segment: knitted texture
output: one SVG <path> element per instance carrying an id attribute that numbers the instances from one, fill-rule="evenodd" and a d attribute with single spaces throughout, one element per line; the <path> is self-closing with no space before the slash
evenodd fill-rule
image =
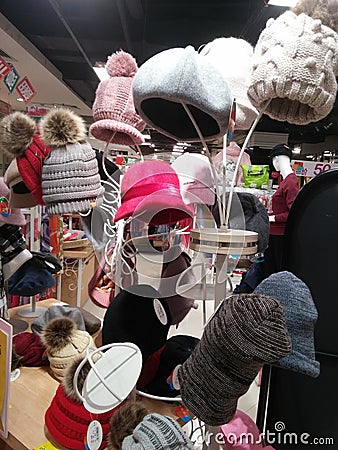
<path id="1" fill-rule="evenodd" d="M 261 33 L 255 49 L 251 78 L 248 93 L 249 99 L 259 110 L 263 109 L 267 101 L 271 100 L 264 112 L 273 119 L 301 125 L 305 125 L 311 122 L 316 122 L 328 115 L 332 109 L 335 101 L 337 85 L 335 76 L 338 72 L 337 50 L 338 44 L 338 35 L 330 28 L 322 24 L 320 20 L 315 20 L 304 14 L 297 15 L 289 10 L 276 19 L 269 19 L 265 28 Z"/>
<path id="2" fill-rule="evenodd" d="M 290 338 L 285 326 L 283 308 L 277 300 L 263 295 L 243 294 L 232 296 L 223 302 L 205 328 L 201 340 L 191 355 L 178 371 L 181 394 L 184 403 L 190 411 L 207 424 L 217 426 L 226 423 L 231 420 L 236 411 L 238 398 L 247 391 L 262 366 L 276 361 L 287 355 L 291 348 Z"/>
<path id="3" fill-rule="evenodd" d="M 10 190 L 6 184 L 3 177 L 0 177 L 0 194 L 1 200 L 0 207 L 1 205 L 0 222 L 2 224 L 9 224 L 13 225 L 22 226 L 26 224 L 26 218 L 18 208 L 9 208 Z"/>
<path id="4" fill-rule="evenodd" d="M 189 439 L 176 421 L 171 418 L 154 413 L 147 415 L 135 429 L 132 435 L 126 437 L 123 441 L 122 446 L 122 450 L 180 450 L 189 449 L 193 450 L 193 444 Z"/>
<path id="5" fill-rule="evenodd" d="M 194 118 L 205 140 L 212 140 L 223 137 L 227 130 L 231 106 L 230 91 L 222 74 L 205 58 L 196 52 L 192 46 L 184 48 L 174 48 L 158 53 L 144 63 L 139 69 L 133 82 L 133 93 L 136 110 L 147 123 L 162 133 L 173 139 L 188 142 L 195 142 L 201 140 L 192 122 L 181 103 L 185 104 Z"/>
<path id="6" fill-rule="evenodd" d="M 320 373 L 320 363 L 316 361 L 315 357 L 314 336 L 314 330 L 318 315 L 310 290 L 305 283 L 290 272 L 284 271 L 273 274 L 259 284 L 254 291 L 257 294 L 267 295 L 277 299 L 282 305 L 284 309 L 286 324 L 292 343 L 292 350 L 287 356 L 273 364 L 279 367 L 291 370 L 313 377 L 318 377 Z"/>
<path id="7" fill-rule="evenodd" d="M 132 83 L 138 68 L 135 60 L 130 54 L 120 51 L 113 54 L 109 57 L 106 65 L 106 69 L 110 77 L 108 80 L 101 81 L 97 89 L 95 100 L 93 106 L 93 115 L 95 122 L 91 125 L 90 130 L 91 134 L 98 139 L 107 142 L 124 145 L 137 145 L 143 143 L 144 139 L 141 133 L 145 127 L 145 123 L 135 111 L 132 92 Z"/>
<path id="8" fill-rule="evenodd" d="M 249 85 L 249 74 L 251 69 L 253 56 L 253 48 L 246 40 L 231 37 L 227 38 L 223 37 L 215 39 L 204 46 L 200 53 L 203 56 L 220 71 L 224 77 L 230 90 L 232 97 L 236 99 L 236 113 L 235 130 L 246 130 L 250 128 L 255 119 L 258 115 L 256 108 L 252 105 L 247 95 L 247 89 Z"/>
<path id="9" fill-rule="evenodd" d="M 20 360 L 23 366 L 38 367 L 43 366 L 48 364 L 48 359 L 44 356 L 45 348 L 39 336 L 33 333 L 29 332 L 23 332 L 13 336 L 13 345 L 17 354 L 20 356 Z"/>

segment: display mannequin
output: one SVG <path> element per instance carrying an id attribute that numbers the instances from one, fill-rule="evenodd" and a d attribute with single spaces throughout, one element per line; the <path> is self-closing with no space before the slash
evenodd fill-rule
<path id="1" fill-rule="evenodd" d="M 291 167 L 292 150 L 287 144 L 279 144 L 272 149 L 270 153 L 270 160 L 274 169 L 280 173 L 283 179 L 271 199 L 269 214 L 270 229 L 269 244 L 264 254 L 264 273 L 265 277 L 281 270 L 281 266 L 283 239 L 287 218 L 293 202 L 299 191 L 298 180 Z"/>

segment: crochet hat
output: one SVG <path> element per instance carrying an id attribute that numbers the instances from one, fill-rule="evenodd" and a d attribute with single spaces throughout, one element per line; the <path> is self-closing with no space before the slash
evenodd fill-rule
<path id="1" fill-rule="evenodd" d="M 108 80 L 101 81 L 97 89 L 95 100 L 93 106 L 93 115 L 95 122 L 90 126 L 90 131 L 93 136 L 98 139 L 107 142 L 124 145 L 137 145 L 143 143 L 144 139 L 141 133 L 145 127 L 145 123 L 135 111 L 132 92 L 132 83 L 135 75 L 138 69 L 136 61 L 131 55 L 123 51 L 119 51 L 111 55 L 108 59 L 105 67 L 110 77 Z"/>
<path id="2" fill-rule="evenodd" d="M 56 378 L 62 380 L 66 369 L 72 361 L 78 357 L 84 357 L 86 353 L 86 349 L 90 346 L 96 347 L 90 335 L 85 331 L 78 330 L 75 322 L 66 316 L 61 318 L 55 318 L 48 322 L 41 335 L 42 341 L 46 348 L 46 352 L 50 363 L 50 366 Z"/>
<path id="3" fill-rule="evenodd" d="M 138 346 L 141 351 L 144 361 L 153 353 L 165 344 L 170 326 L 171 320 L 169 309 L 165 300 L 161 298 L 160 293 L 150 286 L 141 284 L 131 286 L 126 290 L 122 290 L 111 302 L 104 316 L 102 332 L 102 341 L 103 345 L 121 342 L 131 342 Z"/>
<path id="4" fill-rule="evenodd" d="M 230 37 L 228 38 L 222 37 L 213 40 L 204 46 L 200 53 L 204 57 L 220 71 L 226 80 L 232 96 L 236 99 L 236 113 L 235 130 L 248 130 L 258 115 L 256 108 L 252 105 L 247 95 L 247 90 L 249 83 L 249 76 L 252 64 L 253 54 L 253 48 L 246 40 Z"/>
<path id="5" fill-rule="evenodd" d="M 19 172 L 17 163 L 17 159 L 13 159 L 9 165 L 4 175 L 4 180 L 6 184 L 10 189 L 9 207 L 14 208 L 24 208 L 35 207 L 37 204 L 32 194 L 24 182 Z"/>
<path id="6" fill-rule="evenodd" d="M 220 429 L 224 436 L 224 442 L 226 445 L 225 449 L 250 450 L 260 450 L 264 448 L 266 450 L 275 450 L 270 446 L 263 446 L 263 439 L 260 432 L 255 423 L 248 415 L 238 409 L 235 415 L 230 422 L 221 426 Z"/>
<path id="7" fill-rule="evenodd" d="M 155 160 L 137 163 L 130 167 L 124 176 L 121 183 L 121 205 L 115 214 L 114 221 L 132 216 L 142 221 L 153 225 L 172 224 L 180 220 L 192 217 L 193 213 L 193 209 L 188 207 L 183 201 L 180 190 L 180 186 L 178 176 L 168 162 Z"/>
<path id="8" fill-rule="evenodd" d="M 214 182 L 210 162 L 207 156 L 199 154 L 185 153 L 180 156 L 172 163 L 172 167 L 176 172 L 179 178 L 181 192 L 183 199 L 186 204 L 192 204 L 197 203 L 209 205 L 214 205 L 215 199 Z"/>
<path id="9" fill-rule="evenodd" d="M 133 93 L 136 110 L 147 123 L 162 133 L 173 139 L 188 142 L 195 142 L 200 140 L 197 132 L 182 103 L 186 105 L 197 124 L 205 140 L 212 140 L 223 137 L 226 133 L 231 109 L 231 98 L 229 88 L 222 74 L 205 58 L 196 52 L 192 45 L 185 48 L 174 48 L 158 53 L 144 63 L 139 69 L 133 82 Z"/>
<path id="10" fill-rule="evenodd" d="M 15 208 L 10 208 L 9 205 L 10 191 L 8 187 L 4 181 L 4 177 L 0 177 L 0 223 L 4 223 L 21 226 L 26 224 L 26 220 L 25 217 L 19 209 Z"/>
<path id="11" fill-rule="evenodd" d="M 141 423 L 137 425 L 132 434 L 124 439 L 122 443 L 122 450 L 180 450 L 189 449 L 193 450 L 194 446 L 176 421 L 172 418 L 153 413 L 145 416 Z"/>
<path id="12" fill-rule="evenodd" d="M 20 360 L 23 366 L 38 367 L 48 365 L 48 359 L 45 355 L 45 348 L 39 336 L 33 333 L 29 332 L 23 332 L 13 336 L 13 344 L 15 348 L 16 352 L 20 357 Z"/>
<path id="13" fill-rule="evenodd" d="M 154 378 L 146 387 L 147 392 L 154 395 L 166 397 L 174 397 L 179 395 L 179 390 L 176 389 L 170 377 L 176 367 L 186 361 L 200 340 L 196 337 L 184 335 L 175 335 L 168 340 L 160 355 L 160 360 L 158 369 Z"/>
<path id="14" fill-rule="evenodd" d="M 19 173 L 28 189 L 32 194 L 37 204 L 44 204 L 42 197 L 41 178 L 42 167 L 45 159 L 50 152 L 50 148 L 44 143 L 38 133 L 36 123 L 32 118 L 25 114 L 20 112 L 16 112 L 3 118 L 0 123 L 0 146 L 5 152 L 16 159 L 18 169 Z"/>
<path id="15" fill-rule="evenodd" d="M 61 108 L 50 111 L 41 122 L 43 139 L 51 148 L 51 152 L 45 160 L 42 171 L 42 185 L 43 199 L 46 204 L 47 214 L 60 214 L 80 212 L 88 212 L 91 208 L 91 202 L 95 202 L 97 198 L 103 191 L 101 184 L 95 152 L 86 140 L 86 130 L 84 120 L 69 110 Z"/>
<path id="16" fill-rule="evenodd" d="M 254 292 L 260 294 L 271 296 L 278 300 L 282 305 L 284 309 L 286 324 L 292 343 L 292 350 L 287 356 L 274 364 L 276 366 L 302 373 L 314 377 L 318 377 L 320 373 L 320 364 L 315 358 L 314 335 L 314 330 L 318 315 L 310 290 L 305 283 L 290 272 L 282 271 L 271 275 L 257 286 Z"/>
<path id="17" fill-rule="evenodd" d="M 223 302 L 205 328 L 201 340 L 191 355 L 178 370 L 178 375 L 182 399 L 187 408 L 206 424 L 216 426 L 226 423 L 231 420 L 235 413 L 238 400 L 248 389 L 262 366 L 276 361 L 287 355 L 291 348 L 290 339 L 285 325 L 283 309 L 277 300 L 263 295 L 243 294 L 232 296 Z"/>
<path id="18" fill-rule="evenodd" d="M 264 108 L 267 101 L 271 100 L 264 112 L 273 119 L 301 125 L 319 121 L 328 115 L 332 109 L 335 101 L 337 88 L 336 76 L 338 72 L 337 52 L 338 42 L 338 34 L 330 28 L 322 24 L 320 20 L 316 20 L 304 14 L 297 15 L 291 11 L 287 11 L 276 19 L 269 19 L 265 28 L 261 33 L 254 52 L 254 57 L 250 83 L 248 90 L 249 99 L 259 111 Z"/>

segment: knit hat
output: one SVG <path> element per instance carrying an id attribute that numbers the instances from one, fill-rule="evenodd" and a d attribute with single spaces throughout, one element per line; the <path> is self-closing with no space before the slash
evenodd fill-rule
<path id="1" fill-rule="evenodd" d="M 175 385 L 170 378 L 176 368 L 181 364 L 187 360 L 198 343 L 199 339 L 195 337 L 186 335 L 175 335 L 168 340 L 160 355 L 160 363 L 154 378 L 146 387 L 147 392 L 154 395 L 166 397 L 174 397 L 179 395 L 179 390 L 177 390 Z"/>
<path id="2" fill-rule="evenodd" d="M 101 187 L 97 161 L 94 150 L 86 140 L 86 129 L 83 120 L 70 110 L 59 108 L 50 111 L 43 119 L 41 123 L 43 139 L 51 148 L 51 152 L 45 160 L 42 170 L 42 185 L 43 199 L 46 204 L 47 214 L 61 214 L 79 212 L 88 212 L 91 208 L 91 202 L 95 202 L 97 198 L 105 190 Z"/>
<path id="3" fill-rule="evenodd" d="M 205 155 L 188 153 L 185 153 L 180 156 L 172 163 L 172 167 L 176 172 L 179 178 L 182 197 L 186 204 L 192 204 L 197 203 L 209 205 L 213 205 L 215 201 L 214 181 L 209 159 Z"/>
<path id="4" fill-rule="evenodd" d="M 74 359 L 78 357 L 84 357 L 86 353 L 86 349 L 90 346 L 96 347 L 95 346 L 91 336 L 85 331 L 78 330 L 75 322 L 71 319 L 66 317 L 51 319 L 42 332 L 41 337 L 42 341 L 46 348 L 47 355 L 50 363 L 50 366 L 56 378 L 62 380 L 65 370 Z"/>
<path id="5" fill-rule="evenodd" d="M 122 450 L 180 450 L 189 449 L 193 450 L 194 446 L 176 421 L 172 418 L 153 413 L 145 416 L 141 423 L 135 428 L 132 434 L 124 439 L 122 445 Z"/>
<path id="6" fill-rule="evenodd" d="M 268 295 L 278 300 L 282 305 L 284 309 L 286 324 L 292 343 L 292 350 L 287 356 L 274 364 L 276 366 L 302 373 L 312 377 L 318 377 L 320 373 L 320 364 L 315 358 L 314 333 L 315 326 L 318 316 L 317 310 L 310 291 L 305 283 L 290 272 L 282 271 L 271 275 L 257 286 L 254 292 L 258 294 Z"/>
<path id="7" fill-rule="evenodd" d="M 4 181 L 10 189 L 9 207 L 14 208 L 24 208 L 35 207 L 37 204 L 32 194 L 24 183 L 22 178 L 19 172 L 17 163 L 17 159 L 13 159 L 9 165 L 4 175 Z"/>
<path id="8" fill-rule="evenodd" d="M 166 300 L 162 299 L 159 292 L 150 286 L 141 284 L 131 286 L 126 290 L 121 290 L 117 296 L 112 300 L 104 316 L 102 332 L 102 341 L 103 345 L 121 342 L 131 342 L 138 346 L 141 351 L 142 355 L 144 361 L 153 353 L 165 344 L 170 326 L 171 318 L 168 306 Z"/>
<path id="9" fill-rule="evenodd" d="M 0 177 L 0 223 L 4 223 L 9 224 L 21 226 L 26 224 L 26 220 L 25 217 L 19 209 L 15 208 L 10 208 L 9 205 L 10 191 L 8 187 L 5 183 L 3 177 Z"/>
<path id="10" fill-rule="evenodd" d="M 225 300 L 205 327 L 201 340 L 191 355 L 178 370 L 178 377 L 182 399 L 186 407 L 201 420 L 210 425 L 217 426 L 229 422 L 236 412 L 238 399 L 248 390 L 262 366 L 276 361 L 287 355 L 291 348 L 290 339 L 285 326 L 283 309 L 277 300 L 263 295 L 242 294 L 232 296 Z"/>
<path id="11" fill-rule="evenodd" d="M 95 121 L 90 128 L 90 133 L 97 139 L 107 142 L 124 145 L 138 145 L 143 143 L 144 139 L 141 133 L 145 129 L 145 124 L 135 110 L 132 93 L 132 83 L 135 75 L 138 69 L 136 61 L 131 55 L 123 51 L 119 51 L 111 55 L 108 59 L 105 67 L 110 77 L 108 80 L 101 81 L 97 89 L 95 100 L 93 106 L 93 116 Z"/>
<path id="12" fill-rule="evenodd" d="M 45 355 L 45 348 L 39 336 L 33 333 L 29 332 L 24 332 L 13 336 L 13 345 L 18 356 L 19 354 L 22 365 L 32 367 L 38 367 L 48 365 L 48 359 Z"/>
<path id="13" fill-rule="evenodd" d="M 50 151 L 49 147 L 45 145 L 38 133 L 36 123 L 33 119 L 26 114 L 19 112 L 15 112 L 3 118 L 0 123 L 0 146 L 9 155 L 16 158 L 19 173 L 28 189 L 32 194 L 37 204 L 44 204 L 42 197 L 41 178 L 42 166 Z"/>
<path id="14" fill-rule="evenodd" d="M 284 155 L 288 156 L 290 159 L 291 161 L 292 157 L 292 148 L 286 144 L 279 144 L 275 146 L 274 146 L 270 152 L 269 155 L 270 160 L 272 161 L 272 160 L 275 156 Z"/>
<path id="15" fill-rule="evenodd" d="M 152 225 L 173 224 L 180 220 L 188 218 L 193 216 L 193 209 L 184 203 L 181 194 L 179 180 L 176 173 L 169 163 L 157 160 L 154 160 L 137 163 L 130 167 L 124 176 L 121 183 L 121 205 L 118 209 L 114 218 L 114 222 L 127 217 L 132 216 L 146 223 L 151 223 Z"/>
<path id="16" fill-rule="evenodd" d="M 259 430 L 255 423 L 248 415 L 238 409 L 235 415 L 230 422 L 221 426 L 220 429 L 224 436 L 224 442 L 226 445 L 225 449 L 250 450 L 260 450 L 264 448 L 266 450 L 275 450 L 270 446 L 263 446 L 263 439 Z"/>
<path id="17" fill-rule="evenodd" d="M 257 111 L 248 98 L 247 94 L 247 90 L 249 83 L 249 79 L 248 75 L 251 69 L 253 56 L 253 48 L 246 40 L 230 37 L 228 38 L 222 37 L 213 40 L 204 46 L 200 53 L 204 57 L 220 71 L 224 77 L 227 83 L 232 95 L 236 100 L 236 113 L 235 130 L 248 130 L 258 115 Z"/>
<path id="18" fill-rule="evenodd" d="M 133 82 L 133 93 L 136 110 L 147 123 L 170 138 L 187 142 L 195 142 L 200 140 L 196 130 L 182 104 L 183 102 L 190 111 L 199 128 L 204 139 L 208 141 L 224 137 L 227 130 L 232 103 L 229 88 L 221 73 L 205 58 L 196 52 L 192 45 L 185 48 L 174 48 L 158 53 L 145 62 L 139 69 Z"/>
<path id="19" fill-rule="evenodd" d="M 269 19 L 256 44 L 250 83 L 248 90 L 249 100 L 261 111 L 264 107 L 267 100 L 271 101 L 264 111 L 270 118 L 295 124 L 302 125 L 321 120 L 329 114 L 333 107 L 336 98 L 337 84 L 335 77 L 338 73 L 338 63 L 337 58 L 338 34 L 330 28 L 322 24 L 321 20 L 316 20 L 304 14 L 297 15 L 291 11 L 287 11 L 276 19 Z"/>

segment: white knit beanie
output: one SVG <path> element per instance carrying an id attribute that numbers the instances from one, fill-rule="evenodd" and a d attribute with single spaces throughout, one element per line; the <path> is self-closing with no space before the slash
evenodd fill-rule
<path id="1" fill-rule="evenodd" d="M 336 76 L 338 72 L 338 34 L 318 19 L 313 19 L 305 14 L 297 15 L 291 11 L 287 11 L 276 19 L 269 19 L 265 28 L 261 33 L 254 52 L 254 58 L 248 95 L 252 103 L 261 111 L 266 101 L 271 100 L 264 113 L 274 119 L 300 125 L 304 125 L 321 120 L 329 114 L 333 107 L 335 100 L 337 88 Z"/>
<path id="2" fill-rule="evenodd" d="M 206 58 L 221 72 L 225 79 L 231 92 L 232 97 L 236 99 L 236 117 L 235 130 L 246 130 L 250 128 L 255 119 L 258 115 L 257 111 L 250 101 L 247 95 L 247 89 L 249 85 L 249 79 L 253 56 L 253 47 L 246 40 L 231 37 L 227 38 L 221 37 L 210 42 L 202 49 L 200 54 Z"/>

